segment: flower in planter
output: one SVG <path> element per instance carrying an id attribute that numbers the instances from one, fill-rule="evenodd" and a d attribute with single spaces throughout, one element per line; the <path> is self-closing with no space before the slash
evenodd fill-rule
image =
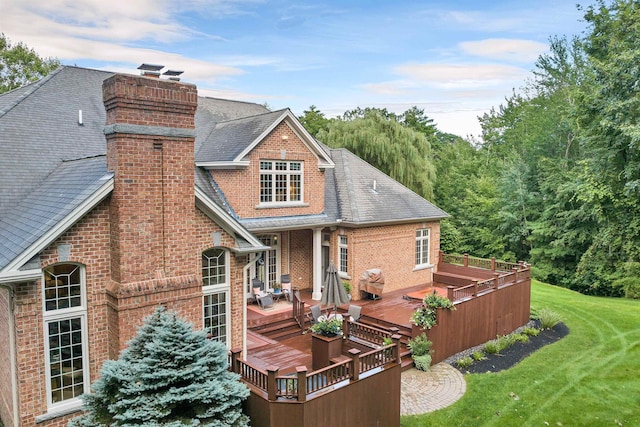
<path id="1" fill-rule="evenodd" d="M 326 318 L 322 318 L 316 323 L 310 327 L 311 332 L 315 334 L 331 337 L 336 336 L 342 334 L 342 319 L 337 316 L 331 319 Z"/>

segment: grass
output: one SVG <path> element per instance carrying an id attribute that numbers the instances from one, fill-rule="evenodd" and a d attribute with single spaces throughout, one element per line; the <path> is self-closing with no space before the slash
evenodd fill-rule
<path id="1" fill-rule="evenodd" d="M 401 427 L 435 426 L 640 426 L 640 321 L 640 301 L 585 296 L 569 290 L 533 281 L 531 305 L 557 312 L 571 331 L 568 336 L 553 344 L 543 348 L 510 369 L 503 372 L 465 375 L 467 390 L 463 398 L 450 407 L 432 413 L 401 417 Z"/>

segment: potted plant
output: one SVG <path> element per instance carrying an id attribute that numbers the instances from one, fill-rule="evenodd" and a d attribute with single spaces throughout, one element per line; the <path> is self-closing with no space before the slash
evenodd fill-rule
<path id="1" fill-rule="evenodd" d="M 343 280 L 342 283 L 345 290 L 348 296 L 348 297 L 350 301 L 352 297 L 351 294 L 351 290 L 352 288 L 349 281 Z"/>
<path id="2" fill-rule="evenodd" d="M 342 319 L 336 317 L 329 319 L 322 319 L 310 327 L 312 334 L 312 366 L 313 370 L 321 369 L 331 364 L 331 359 L 342 355 Z"/>
<path id="3" fill-rule="evenodd" d="M 273 285 L 273 291 L 276 295 L 277 294 L 281 293 L 281 288 L 282 288 L 280 283 L 279 282 L 275 282 Z"/>
<path id="4" fill-rule="evenodd" d="M 314 324 L 310 328 L 311 332 L 315 334 L 324 336 L 329 337 L 334 337 L 342 334 L 342 319 L 336 317 L 329 319 L 323 319 Z"/>

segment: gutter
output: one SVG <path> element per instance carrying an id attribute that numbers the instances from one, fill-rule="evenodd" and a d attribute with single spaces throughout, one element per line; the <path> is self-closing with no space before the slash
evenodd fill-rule
<path id="1" fill-rule="evenodd" d="M 9 323 L 9 343 L 10 365 L 13 414 L 13 427 L 19 427 L 19 397 L 17 379 L 16 352 L 15 333 L 14 305 L 15 301 L 15 287 L 11 284 L 0 283 L 0 288 L 8 289 L 9 295 L 9 317 L 8 315 Z"/>

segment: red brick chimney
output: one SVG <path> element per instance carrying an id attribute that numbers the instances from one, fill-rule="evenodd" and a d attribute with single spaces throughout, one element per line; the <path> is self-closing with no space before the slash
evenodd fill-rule
<path id="1" fill-rule="evenodd" d="M 119 322 L 119 348 L 127 340 L 141 322 L 141 318 L 150 313 L 157 304 L 164 304 L 174 309 L 192 299 L 198 303 L 185 314 L 192 321 L 201 318 L 201 286 L 199 278 L 199 255 L 195 246 L 194 146 L 195 134 L 194 118 L 197 105 L 197 91 L 194 85 L 140 76 L 116 74 L 103 82 L 103 99 L 107 115 L 105 130 L 107 145 L 107 166 L 115 175 L 114 189 L 110 202 L 111 242 L 111 269 L 112 289 L 117 297 L 118 310 L 135 310 L 137 314 L 128 311 L 129 324 L 121 318 Z"/>

